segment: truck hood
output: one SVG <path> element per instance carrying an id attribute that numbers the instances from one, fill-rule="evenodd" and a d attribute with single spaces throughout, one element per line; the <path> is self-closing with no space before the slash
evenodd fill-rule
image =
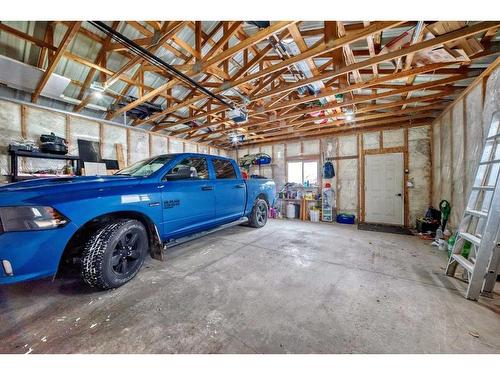
<path id="1" fill-rule="evenodd" d="M 133 186 L 141 183 L 144 179 L 140 177 L 114 175 L 112 176 L 82 176 L 70 177 L 42 178 L 13 183 L 0 187 L 0 206 L 16 204 L 22 204 L 53 201 L 54 202 L 71 200 L 71 197 L 78 199 L 84 195 L 95 194 L 96 190 L 102 191 L 111 188 L 126 186 Z"/>

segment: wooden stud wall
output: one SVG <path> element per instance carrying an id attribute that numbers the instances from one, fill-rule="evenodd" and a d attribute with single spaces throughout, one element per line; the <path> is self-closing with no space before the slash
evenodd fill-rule
<path id="1" fill-rule="evenodd" d="M 484 105 L 486 85 L 486 80 L 493 70 L 489 68 L 468 87 L 456 100 L 450 107 L 448 107 L 438 119 L 442 119 L 445 116 L 451 116 L 452 107 L 461 100 L 463 100 L 463 120 L 464 132 L 467 127 L 466 104 L 467 97 L 471 89 L 480 84 L 482 89 L 482 100 Z M 431 133 L 430 139 L 431 147 L 430 151 L 431 155 L 431 184 L 429 200 L 435 195 L 442 193 L 443 184 L 440 185 L 442 191 L 434 192 L 433 179 L 442 177 L 434 175 L 434 171 L 432 167 L 434 163 L 433 159 L 438 157 L 442 160 L 443 153 L 446 151 L 440 142 L 440 155 L 436 155 L 434 151 L 434 140 Z M 364 188 L 365 182 L 364 177 L 364 173 L 358 173 L 359 200 L 358 209 L 359 210 L 358 217 L 364 219 L 365 215 L 364 198 Z M 364 141 L 361 137 L 364 132 L 358 131 L 358 151 L 359 167 L 364 171 L 365 164 L 363 156 L 374 152 L 371 150 L 364 150 Z M 404 140 L 405 144 L 403 150 L 405 157 L 405 170 L 408 165 L 408 130 L 404 129 Z M 405 224 L 408 224 L 408 195 L 406 183 L 408 177 L 405 172 Z M 335 160 L 337 175 L 340 167 L 338 157 L 339 147 L 337 134 L 329 136 L 332 137 L 337 141 L 336 154 L 337 159 Z M 383 149 L 383 132 L 379 130 L 379 137 L 380 147 L 385 152 L 395 152 L 395 150 L 387 149 Z M 285 167 L 284 175 L 287 179 L 286 160 L 288 160 L 287 149 L 287 142 L 281 142 L 285 145 L 284 149 Z M 460 147 L 464 153 L 467 148 L 467 137 L 464 136 L 463 143 Z M 22 124 L 23 133 L 26 133 L 25 115 L 22 114 Z M 152 153 L 152 136 L 150 135 L 149 155 Z M 273 158 L 276 158 L 275 145 L 272 145 Z M 453 131 L 451 131 L 452 143 L 457 141 L 454 137 Z M 22 113 L 26 111 L 26 106 L 22 105 L 21 109 Z M 169 146 L 169 138 L 166 136 L 167 150 Z M 130 147 L 127 147 L 127 154 L 129 161 Z M 185 142 L 181 141 L 183 146 L 183 150 L 186 150 Z M 276 167 L 272 167 L 272 172 L 274 177 Z M 451 193 L 453 198 L 454 190 L 452 185 Z M 451 171 L 451 178 L 453 181 L 453 168 Z M 336 179 L 337 185 L 336 190 L 338 193 L 338 179 Z M 497 64 L 492 64 L 492 68 L 496 68 Z M 442 128 L 440 128 L 440 135 L 442 135 Z M 466 178 L 464 173 L 464 187 Z M 442 142 L 442 137 L 439 137 L 439 141 Z M 195 148 L 200 149 L 197 143 Z M 69 115 L 67 121 L 71 121 Z M 301 141 L 301 149 L 304 145 Z M 259 145 L 259 150 L 263 149 Z M 339 199 L 339 193 L 336 198 Z M 321 155 L 323 154 L 324 150 L 322 150 Z M 315 138 L 320 140 L 323 138 Z"/>
<path id="2" fill-rule="evenodd" d="M 360 155 L 359 160 L 359 170 L 363 173 L 360 173 L 358 188 L 359 192 L 359 213 L 358 217 L 361 222 L 365 220 L 365 178 L 365 169 L 364 138 L 361 133 L 361 139 L 358 150 L 358 155 Z M 381 144 L 382 145 L 381 141 L 383 132 L 379 132 L 379 148 Z"/>
<path id="3" fill-rule="evenodd" d="M 127 137 L 127 154 L 125 158 L 128 166 L 130 163 L 130 152 L 133 146 L 130 143 L 130 132 L 135 131 L 141 132 L 142 130 L 135 128 L 128 127 L 97 121 L 97 119 L 81 115 L 73 115 L 66 112 L 40 106 L 35 106 L 29 103 L 22 104 L 17 101 L 4 99 L 0 99 L 8 102 L 12 102 L 19 105 L 20 115 L 21 134 L 19 135 L 26 140 L 28 137 L 29 124 L 27 119 L 30 108 L 34 108 L 38 110 L 55 113 L 63 114 L 65 118 L 65 136 L 69 147 L 74 146 L 72 143 L 72 128 L 71 124 L 74 117 L 82 118 L 91 121 L 99 126 L 100 150 L 102 155 L 105 139 L 104 126 L 110 126 L 121 127 L 126 129 Z M 200 146 L 196 141 L 187 142 L 181 138 L 171 137 L 165 135 L 161 135 L 157 133 L 149 132 L 145 132 L 149 134 L 149 148 L 147 152 L 147 155 L 151 156 L 153 151 L 152 148 L 152 141 L 153 135 L 162 137 L 167 141 L 165 142 L 166 148 L 165 153 L 169 153 L 170 139 L 173 138 L 180 141 L 183 147 L 184 153 L 186 150 L 186 143 L 190 143 L 196 145 L 196 152 L 199 151 Z M 220 154 L 219 148 L 211 146 L 208 150 L 218 154 Z"/>
<path id="4" fill-rule="evenodd" d="M 493 63 L 478 77 L 451 103 L 433 123 L 433 125 L 440 121 L 441 123 L 439 130 L 440 153 L 439 156 L 441 162 L 440 165 L 439 176 L 435 176 L 431 175 L 432 179 L 437 178 L 441 179 L 443 166 L 442 162 L 445 149 L 443 141 L 443 118 L 449 117 L 451 139 L 451 143 L 448 150 L 451 154 L 450 181 L 440 181 L 440 192 L 435 192 L 433 184 L 431 182 L 431 197 L 438 195 L 438 200 L 443 199 L 443 184 L 450 184 L 451 188 L 451 193 L 450 197 L 452 206 L 455 199 L 455 191 L 453 169 L 456 155 L 453 154 L 453 146 L 454 142 L 461 142 L 461 150 L 463 154 L 463 165 L 460 167 L 466 170 L 467 132 L 467 99 L 471 91 L 481 84 L 481 108 L 484 108 L 486 94 L 486 87 L 487 81 L 492 72 L 500 66 L 500 60 L 498 59 Z M 463 129 L 464 133 L 463 139 L 455 139 L 453 129 L 453 118 L 452 113 L 456 105 L 460 105 L 460 100 L 462 102 Z M 464 208 L 467 201 L 467 197 L 468 191 L 465 191 L 467 176 L 464 172 L 462 181 L 463 187 L 463 200 Z M 431 155 L 438 156 L 433 153 L 434 143 L 431 143 Z M 451 223 L 456 226 L 459 223 Z"/>
<path id="5" fill-rule="evenodd" d="M 409 196 L 408 185 L 409 163 L 409 158 L 408 135 L 408 129 L 404 129 L 404 145 L 402 150 L 404 159 L 403 183 L 403 192 L 404 199 L 403 203 L 404 207 L 404 226 L 407 227 L 409 226 Z"/>

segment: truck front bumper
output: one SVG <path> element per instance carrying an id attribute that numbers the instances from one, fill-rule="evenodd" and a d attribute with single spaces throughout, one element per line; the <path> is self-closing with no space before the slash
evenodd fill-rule
<path id="1" fill-rule="evenodd" d="M 78 228 L 71 222 L 61 228 L 39 231 L 8 232 L 0 234 L 0 284 L 9 284 L 42 278 L 54 275 L 57 271 L 58 265 L 66 245 Z"/>

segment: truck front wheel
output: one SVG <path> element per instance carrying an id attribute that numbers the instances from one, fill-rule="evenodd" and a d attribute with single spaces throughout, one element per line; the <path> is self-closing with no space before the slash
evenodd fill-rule
<path id="1" fill-rule="evenodd" d="M 268 207 L 267 202 L 263 199 L 258 199 L 255 203 L 249 218 L 249 226 L 256 228 L 260 228 L 264 226 L 267 222 L 268 214 Z"/>
<path id="2" fill-rule="evenodd" d="M 81 274 L 83 279 L 89 286 L 101 289 L 117 288 L 131 280 L 139 271 L 142 266 L 149 247 L 147 233 L 143 224 L 137 220 L 125 219 L 119 219 L 105 225 L 99 229 L 89 238 L 84 247 L 82 258 L 82 267 Z"/>

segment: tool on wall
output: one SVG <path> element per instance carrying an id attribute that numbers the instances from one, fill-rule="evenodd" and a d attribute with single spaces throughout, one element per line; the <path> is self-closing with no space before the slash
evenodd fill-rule
<path id="1" fill-rule="evenodd" d="M 500 170 L 500 111 L 494 115 L 485 141 L 481 158 L 476 173 L 473 186 L 459 226 L 446 270 L 446 275 L 454 276 L 457 266 L 461 265 L 468 273 L 468 285 L 466 293 L 466 299 L 477 300 L 481 292 L 485 295 L 492 296 L 500 264 L 500 186 L 499 182 Z M 473 243 L 468 255 L 464 256 L 463 250 L 467 242 Z"/>
<path id="2" fill-rule="evenodd" d="M 331 161 L 328 161 L 324 163 L 323 170 L 323 178 L 326 179 L 330 179 L 334 177 L 335 177 L 335 172 L 334 167 Z"/>

